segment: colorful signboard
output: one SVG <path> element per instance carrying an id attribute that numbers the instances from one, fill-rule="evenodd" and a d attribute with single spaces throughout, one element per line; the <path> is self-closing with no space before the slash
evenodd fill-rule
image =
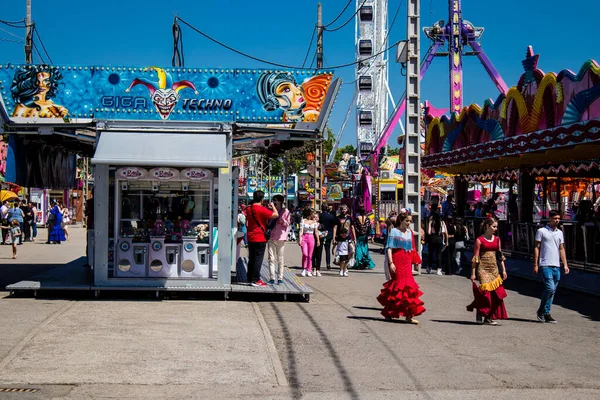
<path id="1" fill-rule="evenodd" d="M 2 104 L 11 120 L 22 123 L 65 122 L 82 119 L 139 120 L 169 120 L 276 123 L 317 122 L 333 77 L 332 72 L 320 71 L 265 70 L 256 69 L 186 68 L 82 66 L 15 65 L 0 65 L 0 90 L 2 94 Z"/>
<path id="2" fill-rule="evenodd" d="M 284 189 L 282 183 L 282 176 L 266 177 L 262 179 L 259 179 L 255 176 L 250 176 L 247 180 L 247 195 L 252 196 L 255 191 L 262 190 L 267 196 L 269 192 L 271 195 L 284 194 Z M 295 197 L 295 176 L 287 176 L 287 196 Z"/>

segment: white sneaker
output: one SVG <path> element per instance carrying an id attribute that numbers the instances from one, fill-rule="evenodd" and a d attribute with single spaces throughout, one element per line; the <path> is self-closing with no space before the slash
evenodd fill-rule
<path id="1" fill-rule="evenodd" d="M 344 273 L 341 269 L 339 273 L 340 276 L 344 276 Z"/>
<path id="2" fill-rule="evenodd" d="M 438 275 L 442 276 L 443 274 L 440 268 L 439 270 L 438 268 L 437 272 L 437 276 Z"/>
<path id="3" fill-rule="evenodd" d="M 348 277 L 348 271 L 345 271 L 343 274 L 344 277 Z"/>
<path id="4" fill-rule="evenodd" d="M 304 277 L 306 276 L 306 271 L 307 273 L 306 269 L 303 269 L 301 273 L 301 276 Z"/>
<path id="5" fill-rule="evenodd" d="M 315 276 L 320 277 L 322 276 L 320 272 L 320 271 L 317 270 L 315 273 Z"/>
<path id="6" fill-rule="evenodd" d="M 306 275 L 309 277 L 312 277 L 313 275 L 309 270 Z"/>

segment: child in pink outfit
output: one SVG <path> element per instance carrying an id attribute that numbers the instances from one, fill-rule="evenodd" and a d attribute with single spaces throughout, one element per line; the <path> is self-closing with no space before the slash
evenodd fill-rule
<path id="1" fill-rule="evenodd" d="M 306 208 L 303 212 L 303 219 L 300 225 L 299 244 L 302 250 L 302 276 L 312 276 L 312 258 L 315 245 L 319 247 L 318 226 L 318 222 L 314 221 L 314 210 L 310 208 Z"/>

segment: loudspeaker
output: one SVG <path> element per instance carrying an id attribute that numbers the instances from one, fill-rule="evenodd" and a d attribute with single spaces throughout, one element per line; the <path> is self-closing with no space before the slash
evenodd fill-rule
<path id="1" fill-rule="evenodd" d="M 159 183 L 157 182 L 152 182 L 152 191 L 159 191 Z"/>
<path id="2" fill-rule="evenodd" d="M 127 191 L 128 189 L 128 182 L 126 181 L 121 181 L 121 190 L 123 191 Z"/>

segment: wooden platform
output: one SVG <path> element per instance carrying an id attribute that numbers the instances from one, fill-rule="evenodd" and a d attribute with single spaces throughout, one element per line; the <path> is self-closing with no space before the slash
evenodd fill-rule
<path id="1" fill-rule="evenodd" d="M 142 291 L 155 292 L 157 297 L 163 292 L 222 292 L 226 300 L 230 293 L 240 293 L 262 295 L 267 294 L 282 295 L 283 299 L 287 300 L 288 295 L 300 295 L 308 302 L 313 289 L 301 281 L 294 273 L 287 268 L 284 269 L 283 284 L 279 285 L 270 285 L 266 287 L 254 287 L 246 284 L 247 270 L 247 258 L 239 258 L 236 271 L 232 278 L 232 284 L 223 286 L 218 284 L 216 280 L 202 280 L 178 279 L 169 281 L 165 284 L 144 286 L 94 286 L 92 276 L 92 272 L 79 262 L 73 262 L 66 265 L 54 268 L 29 280 L 25 280 L 9 285 L 5 288 L 12 293 L 29 293 L 36 297 L 39 292 L 78 291 L 92 291 L 97 298 L 101 291 L 126 291 L 137 292 Z M 269 269 L 266 260 L 261 268 L 261 279 L 266 282 L 269 280 Z"/>

